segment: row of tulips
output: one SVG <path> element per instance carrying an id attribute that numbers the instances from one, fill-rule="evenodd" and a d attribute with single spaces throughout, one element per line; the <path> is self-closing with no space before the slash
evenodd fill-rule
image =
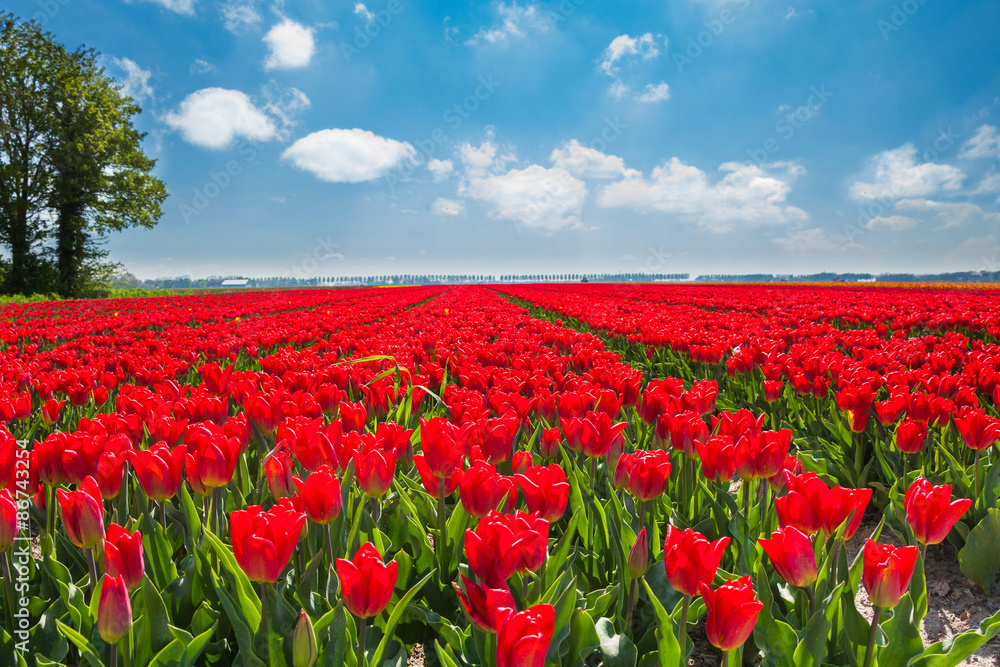
<path id="1" fill-rule="evenodd" d="M 951 504 L 952 488 L 919 478 L 916 465 L 885 493 L 885 522 L 909 548 L 868 543 L 852 564 L 845 549 L 872 503 L 872 490 L 843 485 L 788 427 L 795 422 L 738 408 L 738 394 L 717 379 L 652 378 L 643 391 L 642 374 L 605 349 L 599 338 L 538 319 L 483 288 L 460 288 L 427 298 L 422 291 L 382 300 L 389 314 L 343 331 L 321 303 L 340 299 L 338 291 L 286 298 L 314 305 L 244 323 L 232 367 L 216 354 L 186 362 L 154 383 L 146 366 L 121 371 L 101 404 L 93 396 L 46 425 L 40 416 L 14 417 L 6 442 L 3 479 L 15 511 L 3 559 L 12 560 L 18 537 L 39 532 L 41 556 L 27 565 L 25 602 L 6 595 L 6 646 L 15 646 L 18 610 L 25 606 L 38 622 L 28 634 L 33 653 L 15 653 L 20 664 L 129 661 L 139 664 L 400 664 L 414 644 L 423 644 L 430 665 L 683 664 L 692 651 L 688 630 L 704 618 L 706 635 L 730 664 L 759 657 L 765 664 L 952 664 L 1000 630 L 1000 617 L 946 645 L 923 646 L 915 634 L 927 607 L 921 550 L 951 536 L 968 503 Z M 855 591 L 863 584 L 877 612 L 869 623 L 854 606 Z M 306 345 L 296 327 L 325 332 L 320 345 Z M 649 410 L 643 396 L 654 394 L 663 410 Z M 30 448 L 21 479 L 19 446 Z M 276 350 L 274 340 L 301 341 Z"/>

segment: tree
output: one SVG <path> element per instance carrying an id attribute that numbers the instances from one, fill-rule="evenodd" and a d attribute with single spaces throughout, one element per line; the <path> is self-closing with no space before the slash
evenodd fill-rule
<path id="1" fill-rule="evenodd" d="M 7 291 L 36 291 L 38 279 L 32 279 L 32 268 L 49 267 L 59 293 L 76 297 L 97 277 L 108 274 L 103 245 L 108 233 L 136 226 L 151 228 L 157 223 L 167 193 L 162 182 L 151 174 L 156 162 L 145 155 L 140 144 L 145 135 L 134 128 L 133 117 L 142 111 L 97 64 L 98 54 L 92 50 L 68 51 L 33 22 L 19 24 L 11 14 L 3 18 L 3 41 L 0 53 L 0 90 L 23 104 L 30 101 L 17 91 L 30 90 L 31 111 L 22 111 L 21 126 L 31 120 L 39 129 L 28 137 L 24 131 L 0 123 L 0 162 L 12 172 L 1 176 L 0 206 L 27 211 L 29 224 L 23 224 L 0 208 L 0 239 L 11 246 L 12 266 L 4 286 Z M 39 175 L 18 194 L 19 203 L 12 205 L 4 190 L 6 182 L 33 168 Z M 22 140 L 10 143 L 21 152 L 7 152 L 8 135 Z M 33 252 L 41 244 L 41 254 Z"/>

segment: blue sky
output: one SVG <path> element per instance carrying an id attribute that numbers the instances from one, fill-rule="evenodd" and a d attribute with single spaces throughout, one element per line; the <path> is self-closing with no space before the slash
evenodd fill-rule
<path id="1" fill-rule="evenodd" d="M 423 3 L 407 0 L 348 2 L 241 0 L 7 0 L 10 12 L 40 21 L 68 46 L 92 46 L 144 110 L 137 122 L 170 194 L 157 229 L 119 233 L 108 244 L 113 257 L 141 277 L 219 274 L 325 276 L 383 273 L 654 272 L 727 273 L 754 272 L 1000 270 L 1000 6 L 997 2 L 728 0 Z"/>

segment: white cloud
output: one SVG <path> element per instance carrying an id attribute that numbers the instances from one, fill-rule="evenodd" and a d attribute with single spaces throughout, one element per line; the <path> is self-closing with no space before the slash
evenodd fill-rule
<path id="1" fill-rule="evenodd" d="M 966 174 L 956 167 L 928 162 L 920 164 L 915 163 L 917 150 L 911 142 L 896 149 L 887 150 L 874 157 L 874 164 L 876 169 L 874 182 L 868 183 L 859 181 L 854 183 L 850 190 L 851 196 L 857 199 L 920 197 L 942 191 L 959 191 Z"/>
<path id="2" fill-rule="evenodd" d="M 869 230 L 883 229 L 891 231 L 904 231 L 912 228 L 917 224 L 916 220 L 911 217 L 896 215 L 890 216 L 881 216 L 870 219 L 866 226 Z"/>
<path id="3" fill-rule="evenodd" d="M 459 155 L 466 168 L 466 173 L 474 175 L 481 175 L 488 170 L 503 170 L 506 164 L 516 159 L 512 148 L 508 146 L 502 148 L 496 144 L 493 127 L 487 127 L 485 138 L 478 147 L 474 147 L 468 142 L 459 147 Z"/>
<path id="4" fill-rule="evenodd" d="M 278 137 L 278 131 L 271 118 L 255 106 L 248 96 L 241 91 L 218 88 L 206 88 L 188 95 L 181 103 L 178 110 L 170 112 L 163 118 L 167 125 L 181 132 L 185 140 L 193 144 L 213 149 L 222 149 L 232 144 L 235 139 L 242 138 L 259 141 L 267 141 Z"/>
<path id="5" fill-rule="evenodd" d="M 354 7 L 354 13 L 359 16 L 363 18 L 368 24 L 375 20 L 375 16 L 363 3 L 357 2 Z"/>
<path id="6" fill-rule="evenodd" d="M 315 50 L 313 30 L 286 18 L 284 21 L 272 27 L 265 36 L 264 40 L 269 49 L 269 54 L 264 63 L 265 69 L 292 69 L 308 66 Z"/>
<path id="7" fill-rule="evenodd" d="M 980 126 L 974 136 L 963 144 L 959 157 L 964 158 L 1000 158 L 1000 137 L 995 126 L 985 124 Z"/>
<path id="8" fill-rule="evenodd" d="M 144 0 L 161 6 L 165 9 L 183 15 L 193 15 L 196 0 Z"/>
<path id="9" fill-rule="evenodd" d="M 563 146 L 552 151 L 550 159 L 555 167 L 562 168 L 575 176 L 583 178 L 619 178 L 627 175 L 635 177 L 642 176 L 638 171 L 626 169 L 623 158 L 612 155 L 607 155 L 595 149 L 581 145 L 575 138 Z"/>
<path id="10" fill-rule="evenodd" d="M 229 31 L 235 33 L 254 27 L 262 21 L 253 1 L 245 1 L 235 0 L 224 4 L 217 5 L 217 10 L 225 28 Z"/>
<path id="11" fill-rule="evenodd" d="M 793 7 L 789 7 L 785 15 L 785 20 L 790 20 L 794 18 L 805 17 L 815 17 L 815 12 L 810 9 L 797 9 Z"/>
<path id="12" fill-rule="evenodd" d="M 978 187 L 971 193 L 974 195 L 991 194 L 1000 192 L 1000 172 L 991 169 L 988 173 L 984 175 Z"/>
<path id="13" fill-rule="evenodd" d="M 215 66 L 207 61 L 202 59 L 196 59 L 189 68 L 189 74 L 195 75 L 198 74 L 205 74 L 215 70 Z"/>
<path id="14" fill-rule="evenodd" d="M 464 202 L 457 200 L 453 200 L 442 198 L 437 198 L 431 205 L 432 212 L 437 215 L 443 215 L 456 216 L 460 214 L 464 211 Z"/>
<path id="15" fill-rule="evenodd" d="M 489 215 L 494 218 L 510 220 L 524 227 L 552 232 L 562 229 L 580 226 L 580 215 L 586 195 L 586 184 L 561 167 L 547 168 L 538 165 L 531 165 L 523 169 L 512 169 L 504 173 L 469 176 L 462 184 L 459 191 L 461 195 L 492 205 Z"/>
<path id="16" fill-rule="evenodd" d="M 626 34 L 616 37 L 605 50 L 599 66 L 600 70 L 609 76 L 617 76 L 619 61 L 629 56 L 640 56 L 645 60 L 653 59 L 660 54 L 654 40 L 654 36 L 650 33 L 646 33 L 637 37 L 632 37 Z"/>
<path id="17" fill-rule="evenodd" d="M 616 102 L 622 99 L 622 98 L 631 94 L 631 89 L 620 80 L 616 80 L 609 88 L 608 93 Z"/>
<path id="18" fill-rule="evenodd" d="M 762 167 L 754 165 L 742 166 L 736 163 L 724 163 L 719 168 L 724 177 L 713 182 L 703 170 L 683 163 L 676 157 L 653 169 L 650 178 L 630 177 L 604 187 L 597 198 L 601 207 L 622 207 L 648 212 L 660 212 L 675 215 L 712 232 L 725 232 L 740 226 L 756 227 L 801 222 L 809 217 L 798 207 L 784 205 L 791 188 L 788 182 L 804 172 L 802 167 L 793 163 L 775 163 Z"/>
<path id="19" fill-rule="evenodd" d="M 837 250 L 839 246 L 825 235 L 821 228 L 813 228 L 793 233 L 784 238 L 771 238 L 772 243 L 780 246 L 785 250 L 791 252 L 816 252 Z"/>
<path id="20" fill-rule="evenodd" d="M 896 209 L 932 215 L 934 220 L 940 225 L 937 229 L 947 229 L 971 224 L 982 223 L 995 225 L 1000 224 L 1000 213 L 987 213 L 980 207 L 971 203 L 959 202 L 941 202 L 918 198 L 916 199 L 904 199 L 896 202 Z"/>
<path id="21" fill-rule="evenodd" d="M 430 159 L 426 167 L 432 172 L 434 181 L 439 182 L 447 180 L 453 170 L 453 164 L 451 160 Z"/>
<path id="22" fill-rule="evenodd" d="M 153 88 L 148 84 L 153 72 L 143 69 L 136 63 L 127 57 L 122 59 L 112 58 L 113 64 L 124 72 L 124 79 L 121 83 L 120 88 L 122 93 L 138 102 L 142 101 L 153 96 Z"/>
<path id="23" fill-rule="evenodd" d="M 529 32 L 545 33 L 551 28 L 551 24 L 544 14 L 534 5 L 523 7 L 516 3 L 506 4 L 500 1 L 496 6 L 496 11 L 499 22 L 491 28 L 482 27 L 475 36 L 465 42 L 472 47 L 483 44 L 492 45 L 503 45 L 515 38 L 522 39 L 526 37 Z"/>
<path id="24" fill-rule="evenodd" d="M 296 167 L 311 172 L 322 180 L 336 183 L 340 182 L 355 183 L 376 179 L 385 175 L 405 161 L 416 159 L 416 152 L 411 144 L 390 139 L 376 135 L 371 132 L 355 128 L 351 129 L 329 129 L 315 132 L 297 141 L 283 152 L 282 158 L 290 161 Z"/>
<path id="25" fill-rule="evenodd" d="M 663 81 L 658 84 L 648 84 L 642 93 L 636 96 L 637 101 L 645 103 L 653 103 L 668 100 L 670 95 L 670 90 L 668 84 Z"/>
<path id="26" fill-rule="evenodd" d="M 309 98 L 301 91 L 293 87 L 281 88 L 273 81 L 264 87 L 262 93 L 266 103 L 264 110 L 281 122 L 283 128 L 288 128 L 295 124 L 296 117 L 311 106 Z"/>

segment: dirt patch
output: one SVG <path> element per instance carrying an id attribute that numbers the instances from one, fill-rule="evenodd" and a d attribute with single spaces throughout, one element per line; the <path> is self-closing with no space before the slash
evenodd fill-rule
<path id="1" fill-rule="evenodd" d="M 928 591 L 928 612 L 921 626 L 921 633 L 925 646 L 978 627 L 981 621 L 995 614 L 1000 608 L 1000 586 L 994 585 L 992 594 L 988 595 L 975 583 L 970 580 L 961 572 L 954 548 L 945 543 L 928 547 L 925 568 Z M 960 664 L 972 667 L 1000 667 L 1000 637 L 995 637 Z M 847 546 L 848 555 L 852 559 L 863 547 L 866 538 L 872 534 L 878 522 L 873 520 L 865 522 Z M 856 600 L 859 611 L 870 621 L 873 612 L 863 585 L 859 590 Z M 879 542 L 900 546 L 899 542 L 888 529 L 883 529 Z"/>

